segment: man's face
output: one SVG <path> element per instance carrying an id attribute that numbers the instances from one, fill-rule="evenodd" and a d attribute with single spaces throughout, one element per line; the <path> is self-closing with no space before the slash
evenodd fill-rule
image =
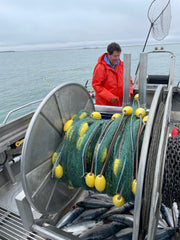
<path id="1" fill-rule="evenodd" d="M 120 58 L 120 52 L 116 51 L 115 51 L 110 55 L 108 52 L 108 58 L 110 62 L 113 66 L 116 66 L 117 65 Z"/>

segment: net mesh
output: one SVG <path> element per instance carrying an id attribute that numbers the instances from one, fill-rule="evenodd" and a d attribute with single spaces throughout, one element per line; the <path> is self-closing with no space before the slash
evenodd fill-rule
<path id="1" fill-rule="evenodd" d="M 148 17 L 152 25 L 152 34 L 153 38 L 157 40 L 161 40 L 165 38 L 168 35 L 170 27 L 171 19 L 171 9 L 170 0 L 154 0 L 150 6 L 148 13 Z"/>
<path id="2" fill-rule="evenodd" d="M 135 116 L 135 111 L 138 106 L 133 103 L 133 114 L 130 116 L 122 116 L 114 120 L 110 119 L 93 119 L 90 112 L 83 110 L 78 113 L 73 120 L 72 124 L 68 129 L 64 136 L 64 138 L 56 151 L 57 155 L 57 158 L 53 166 L 52 171 L 53 177 L 56 177 L 55 173 L 55 169 L 60 163 L 63 169 L 63 176 L 59 180 L 67 183 L 72 188 L 82 187 L 85 189 L 90 189 L 85 182 L 85 178 L 86 174 L 92 171 L 96 176 L 102 173 L 106 180 L 106 186 L 104 192 L 111 196 L 112 196 L 120 192 L 123 187 L 123 196 L 126 201 L 131 201 L 135 198 L 132 192 L 132 183 L 135 176 L 135 161 L 137 141 L 137 136 L 140 124 L 140 119 Z M 143 129 L 139 143 L 139 155 L 141 149 L 143 134 L 144 129 Z"/>

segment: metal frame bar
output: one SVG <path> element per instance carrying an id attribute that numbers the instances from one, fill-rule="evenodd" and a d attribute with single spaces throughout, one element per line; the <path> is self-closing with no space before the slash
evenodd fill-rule
<path id="1" fill-rule="evenodd" d="M 42 227 L 38 225 L 34 224 L 32 227 L 32 230 L 36 232 L 44 237 L 48 238 L 49 239 L 58 240 L 62 239 L 60 240 L 79 240 L 80 238 L 75 236 L 70 233 L 66 232 L 51 225 L 47 224 L 46 225 Z"/>
<path id="2" fill-rule="evenodd" d="M 150 215 L 149 219 L 148 234 L 147 240 L 151 240 L 154 239 L 156 231 L 157 224 L 157 220 L 158 220 L 156 215 L 158 210 L 158 204 L 160 200 L 161 196 L 162 183 L 163 179 L 164 168 L 165 162 L 166 150 L 169 132 L 168 131 L 168 124 L 170 121 L 171 110 L 172 102 L 172 87 L 173 89 L 172 85 L 169 90 L 168 95 L 166 101 L 164 112 L 163 121 L 161 130 L 161 134 L 160 138 L 158 151 L 156 160 L 156 164 L 154 178 L 154 183 L 152 192 L 151 203 Z"/>
<path id="3" fill-rule="evenodd" d="M 133 233 L 133 240 L 138 240 L 139 238 L 140 217 L 141 213 L 142 196 L 143 192 L 144 178 L 146 165 L 146 161 L 148 154 L 149 145 L 151 136 L 151 133 L 157 108 L 157 107 L 161 93 L 163 89 L 163 85 L 160 85 L 156 90 L 151 106 L 150 112 L 149 113 L 148 120 L 144 135 L 144 141 L 143 141 L 141 153 L 140 158 L 139 170 L 138 173 L 137 186 L 135 198 L 134 216 Z"/>
<path id="4" fill-rule="evenodd" d="M 25 195 L 23 191 L 21 191 L 16 197 L 16 199 L 15 197 L 17 207 L 21 218 L 22 220 L 23 226 L 28 230 L 30 230 L 34 220 L 30 204 L 29 203 L 27 200 Z"/>
<path id="5" fill-rule="evenodd" d="M 118 113 L 122 112 L 122 107 L 109 106 L 103 105 L 95 105 L 95 110 L 99 112 L 108 113 L 112 113 L 110 114 L 115 113 L 117 112 Z"/>
<path id="6" fill-rule="evenodd" d="M 123 71 L 123 107 L 129 104 L 129 100 L 130 86 L 130 80 L 131 64 L 131 54 L 124 54 L 124 58 Z"/>
<path id="7" fill-rule="evenodd" d="M 139 98 L 140 106 L 144 108 L 146 108 L 146 90 L 147 82 L 146 84 L 147 68 L 147 53 L 141 53 L 140 55 L 140 59 L 139 76 Z"/>
<path id="8" fill-rule="evenodd" d="M 150 51 L 146 53 L 147 55 L 152 54 L 163 53 L 172 55 L 171 56 L 171 61 L 169 73 L 169 79 L 168 90 L 172 84 L 173 86 L 174 80 L 175 64 L 175 60 L 176 58 L 173 52 L 169 51 L 161 50 L 156 50 L 154 51 Z M 139 90 L 139 65 L 137 71 L 137 72 L 135 76 L 134 85 L 135 90 L 137 87 Z M 154 85 L 152 86 L 154 86 L 158 87 L 157 86 L 156 84 Z"/>
<path id="9" fill-rule="evenodd" d="M 37 100 L 29 103 L 17 108 L 10 111 L 5 118 L 2 124 L 2 125 L 6 124 L 7 121 L 10 115 L 15 112 L 21 109 L 29 106 L 37 103 L 42 101 L 42 99 L 38 100 Z"/>

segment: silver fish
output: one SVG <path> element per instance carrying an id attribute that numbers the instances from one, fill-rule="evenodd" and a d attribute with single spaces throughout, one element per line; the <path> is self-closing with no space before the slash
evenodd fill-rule
<path id="1" fill-rule="evenodd" d="M 174 228 L 166 228 L 162 229 L 158 229 L 155 237 L 155 240 L 167 240 L 171 239 L 171 238 L 174 234 L 175 233 Z"/>
<path id="2" fill-rule="evenodd" d="M 95 199 L 88 199 L 85 201 L 81 201 L 76 203 L 77 206 L 90 209 L 99 208 L 111 208 L 113 205 L 113 203 L 110 203 L 103 201 Z"/>
<path id="3" fill-rule="evenodd" d="M 94 220 L 90 221 L 86 221 L 79 224 L 80 223 L 74 224 L 72 224 L 68 226 L 62 228 L 63 231 L 70 232 L 74 234 L 72 235 L 78 235 L 82 233 L 84 231 L 88 229 L 94 227 L 92 226 L 103 225 L 103 222 L 101 221 L 98 222 Z"/>
<path id="4" fill-rule="evenodd" d="M 173 228 L 167 227 L 169 228 L 159 229 L 158 229 L 155 236 L 155 240 L 167 240 L 171 239 L 171 238 L 174 234 L 175 232 Z M 145 240 L 147 240 L 147 236 L 146 235 Z"/>
<path id="5" fill-rule="evenodd" d="M 132 232 L 128 232 L 130 233 L 127 233 L 121 236 L 116 238 L 118 240 L 132 240 Z"/>
<path id="6" fill-rule="evenodd" d="M 107 219 L 111 221 L 114 221 L 120 223 L 125 224 L 130 227 L 133 227 L 133 221 L 134 217 L 132 215 L 124 214 L 115 214 L 110 216 L 107 218 Z"/>
<path id="7" fill-rule="evenodd" d="M 116 240 L 122 240 L 120 239 L 127 240 L 131 240 L 132 238 L 133 228 L 128 228 L 124 229 L 120 231 L 116 234 L 115 233 L 115 237 L 118 239 Z"/>
<path id="8" fill-rule="evenodd" d="M 134 215 L 134 209 L 132 209 L 128 212 L 132 215 Z"/>
<path id="9" fill-rule="evenodd" d="M 112 222 L 113 223 L 102 224 L 104 225 L 94 227 L 85 233 L 80 235 L 80 239 L 87 240 L 103 240 L 112 235 L 113 235 L 122 229 L 126 227 L 125 226 L 124 224 L 120 224 Z"/>
<path id="10" fill-rule="evenodd" d="M 84 208 L 77 208 L 73 209 L 72 211 L 70 211 L 62 217 L 56 225 L 57 228 L 61 228 L 67 225 L 68 224 L 72 223 L 74 219 L 75 220 L 84 210 Z"/>
<path id="11" fill-rule="evenodd" d="M 170 209 L 167 207 L 162 203 L 161 205 L 161 209 L 162 217 L 166 222 L 169 227 L 173 227 L 174 225 L 173 226 L 173 221 L 172 216 L 171 209 Z"/>
<path id="12" fill-rule="evenodd" d="M 89 192 L 89 197 L 92 198 L 100 200 L 105 201 L 112 203 L 112 197 L 108 196 L 107 194 L 103 194 L 99 193 Z"/>
<path id="13" fill-rule="evenodd" d="M 161 213 L 160 215 L 158 223 L 158 226 L 156 227 L 161 228 L 167 228 L 168 226 L 165 220 L 163 219 L 162 218 Z"/>
<path id="14" fill-rule="evenodd" d="M 133 228 L 127 228 L 123 229 L 118 232 L 114 235 L 107 238 L 104 240 L 117 240 L 121 239 L 130 240 L 132 239 L 132 236 Z"/>
<path id="15" fill-rule="evenodd" d="M 178 224 L 179 214 L 180 214 L 177 203 L 175 201 L 173 204 L 173 209 L 175 221 L 175 226 L 178 227 L 179 225 Z"/>
<path id="16" fill-rule="evenodd" d="M 118 208 L 119 207 L 113 207 L 106 213 L 102 215 L 103 220 L 104 219 L 114 214 L 123 214 L 127 213 L 132 209 L 134 208 L 134 203 L 128 202 L 130 203 L 125 203 L 122 207 Z"/>
<path id="17" fill-rule="evenodd" d="M 106 208 L 98 208 L 94 209 L 90 209 L 84 211 L 84 213 L 83 211 L 81 215 L 79 215 L 79 217 L 74 220 L 73 223 L 74 223 L 90 220 L 94 220 L 101 216 L 103 213 L 107 212 L 108 209 Z"/>

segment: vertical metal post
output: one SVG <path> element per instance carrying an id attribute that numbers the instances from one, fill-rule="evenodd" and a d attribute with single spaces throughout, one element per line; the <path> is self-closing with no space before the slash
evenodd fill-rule
<path id="1" fill-rule="evenodd" d="M 124 54 L 124 59 L 123 76 L 123 106 L 124 106 L 128 105 L 129 101 L 130 87 L 130 80 L 131 64 L 131 54 Z"/>
<path id="2" fill-rule="evenodd" d="M 139 72 L 140 70 L 139 75 L 139 98 L 140 106 L 144 108 L 146 108 L 146 88 L 147 82 L 146 78 L 147 74 L 147 53 L 141 53 L 140 56 L 140 67 Z"/>
<path id="3" fill-rule="evenodd" d="M 32 226 L 34 220 L 30 204 L 29 203 L 27 200 L 23 191 L 21 191 L 16 197 L 16 199 L 15 197 L 17 207 L 21 218 L 23 223 L 23 225 L 27 230 L 31 230 L 31 226 Z"/>
<path id="4" fill-rule="evenodd" d="M 5 167 L 9 175 L 10 179 L 13 184 L 16 183 L 16 180 L 12 170 L 9 164 L 9 163 L 8 159 L 5 164 Z"/>
<path id="5" fill-rule="evenodd" d="M 175 65 L 175 61 L 176 59 L 174 55 L 172 55 L 171 58 L 170 70 L 169 77 L 168 90 L 169 92 L 169 88 L 174 85 L 174 79 Z"/>

